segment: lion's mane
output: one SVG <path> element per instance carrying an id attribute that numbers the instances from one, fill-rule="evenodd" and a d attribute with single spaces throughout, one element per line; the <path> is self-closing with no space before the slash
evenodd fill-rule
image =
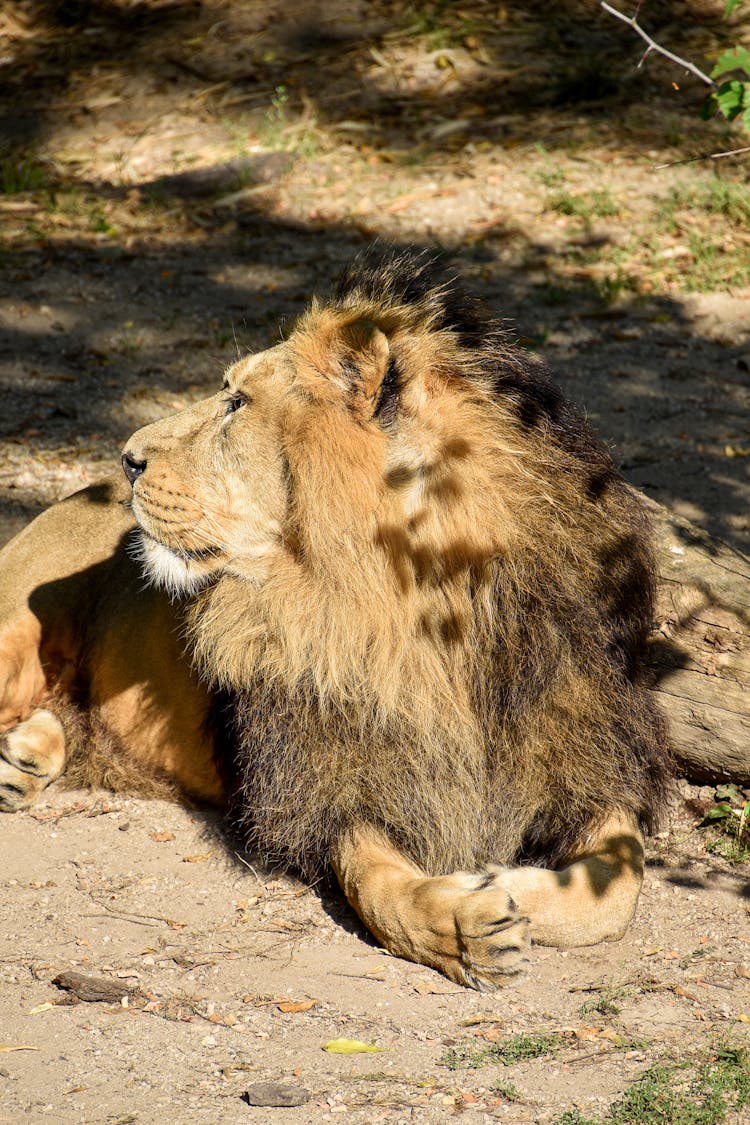
<path id="1" fill-rule="evenodd" d="M 641 507 L 584 421 L 550 382 L 544 370 L 423 254 L 370 250 L 348 269 L 330 301 L 313 303 L 288 338 L 301 404 L 282 437 L 291 493 L 285 536 L 289 555 L 258 589 L 226 574 L 197 598 L 190 611 L 190 636 L 199 664 L 217 686 L 219 754 L 233 794 L 233 819 L 249 847 L 312 878 L 324 872 L 332 840 L 358 823 L 377 826 L 430 874 L 506 861 L 553 864 L 611 809 L 631 810 L 647 828 L 654 818 L 667 777 L 664 731 L 643 676 L 644 645 L 652 618 L 653 572 L 648 529 Z M 385 378 L 363 408 L 363 373 L 336 351 L 337 333 L 356 322 L 377 326 L 388 338 L 391 356 Z M 389 440 L 405 432 L 414 454 L 410 463 L 389 461 Z"/>

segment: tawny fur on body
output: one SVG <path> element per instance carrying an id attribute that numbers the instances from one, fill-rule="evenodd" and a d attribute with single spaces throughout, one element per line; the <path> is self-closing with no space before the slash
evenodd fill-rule
<path id="1" fill-rule="evenodd" d="M 332 300 L 313 303 L 284 343 L 234 364 L 219 395 L 134 434 L 123 457 L 137 533 L 115 490 L 80 495 L 40 518 L 0 555 L 5 592 L 0 600 L 0 719 L 9 730 L 46 705 L 69 727 L 67 698 L 76 704 L 78 778 L 98 745 L 98 769 L 115 761 L 176 782 L 194 796 L 226 800 L 230 821 L 249 848 L 312 879 L 334 870 L 349 900 L 379 941 L 400 955 L 434 966 L 463 983 L 489 988 L 517 969 L 530 938 L 557 945 L 585 944 L 621 935 L 635 907 L 644 865 L 641 830 L 653 822 L 667 777 L 663 729 L 643 679 L 643 653 L 652 610 L 653 576 L 645 517 L 603 448 L 538 367 L 422 256 L 389 252 L 367 254 L 349 269 Z M 0 794 L 7 808 L 22 807 L 39 792 L 47 768 L 38 737 L 24 759 L 17 733 L 7 737 Z M 144 590 L 127 542 L 153 585 Z M 83 554 L 65 549 L 77 528 Z"/>

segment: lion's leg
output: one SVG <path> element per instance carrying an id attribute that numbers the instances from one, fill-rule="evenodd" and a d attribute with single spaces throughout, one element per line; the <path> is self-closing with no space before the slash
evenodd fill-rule
<path id="1" fill-rule="evenodd" d="M 65 764 L 65 740 L 61 722 L 47 709 L 37 709 L 29 718 L 0 735 L 0 811 L 16 811 L 33 803 L 45 787 L 59 776 Z"/>
<path id="2" fill-rule="evenodd" d="M 643 878 L 644 860 L 644 844 L 641 832 L 633 818 L 624 814 L 615 814 L 587 838 L 571 856 L 568 865 L 555 871 L 531 867 L 507 868 L 501 875 L 502 884 L 517 904 L 520 911 L 530 919 L 532 940 L 540 944 L 564 947 L 587 945 L 622 937 L 634 914 Z"/>
<path id="3" fill-rule="evenodd" d="M 621 937 L 633 916 L 642 882 L 644 853 L 642 835 L 632 818 L 615 814 L 580 846 L 566 867 L 556 871 L 532 867 L 493 867 L 478 875 L 460 872 L 431 879 L 402 855 L 381 834 L 362 828 L 339 841 L 331 860 L 349 902 L 377 939 L 392 953 L 438 969 L 451 979 L 481 989 L 493 988 L 521 969 L 530 938 L 539 943 L 563 947 L 592 944 Z"/>
<path id="4" fill-rule="evenodd" d="M 436 968 L 454 981 L 483 990 L 493 988 L 521 970 L 529 942 L 527 921 L 519 912 L 495 873 L 458 873 L 431 878 L 404 857 L 383 835 L 371 829 L 359 829 L 339 841 L 332 854 L 332 864 L 348 900 L 373 935 L 393 954 Z"/>

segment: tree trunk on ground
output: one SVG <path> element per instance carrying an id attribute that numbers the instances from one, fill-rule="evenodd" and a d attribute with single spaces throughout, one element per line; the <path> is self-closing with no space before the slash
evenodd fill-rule
<path id="1" fill-rule="evenodd" d="M 655 692 L 667 716 L 679 771 L 692 780 L 717 783 L 728 781 L 750 785 L 750 559 L 651 501 L 646 501 L 657 530 L 660 581 L 656 630 L 653 636 L 651 661 L 656 677 Z"/>

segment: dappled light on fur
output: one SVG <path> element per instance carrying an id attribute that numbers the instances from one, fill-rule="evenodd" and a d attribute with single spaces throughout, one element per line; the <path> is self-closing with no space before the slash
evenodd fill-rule
<path id="1" fill-rule="evenodd" d="M 124 459 L 144 581 L 127 549 L 130 515 L 113 498 L 104 519 L 85 492 L 45 514 L 3 557 L 18 593 L 6 639 L 13 651 L 0 665 L 21 722 L 0 743 L 6 808 L 23 808 L 61 769 L 66 741 L 71 778 L 128 788 L 133 779 L 227 803 L 230 823 L 246 849 L 317 881 L 332 869 L 369 930 L 388 948 L 475 988 L 494 988 L 523 969 L 530 939 L 566 947 L 619 937 L 632 917 L 642 878 L 642 832 L 656 816 L 668 774 L 663 728 L 643 673 L 644 644 L 652 617 L 653 571 L 646 518 L 601 445 L 532 361 L 423 256 L 374 249 L 353 265 L 330 302 L 314 301 L 284 343 L 232 365 L 218 394 L 132 435 Z M 40 709 L 45 678 L 58 668 L 59 718 Z M 82 565 L 72 574 L 67 539 L 69 512 Z M 35 552 L 35 526 L 51 533 L 48 557 Z"/>
<path id="2" fill-rule="evenodd" d="M 453 283 L 437 278 L 427 257 L 386 252 L 367 255 L 350 269 L 330 303 L 314 302 L 282 345 L 264 357 L 238 362 L 229 381 L 255 403 L 226 430 L 221 456 L 242 433 L 255 451 L 240 474 L 252 497 L 283 496 L 283 509 L 273 512 L 281 531 L 259 563 L 244 558 L 232 528 L 240 496 L 213 514 L 210 488 L 203 491 L 206 520 L 224 520 L 223 563 L 188 611 L 190 643 L 200 667 L 224 694 L 225 773 L 234 793 L 234 817 L 246 841 L 266 856 L 318 876 L 334 839 L 354 823 L 384 829 L 422 869 L 434 873 L 520 859 L 559 864 L 591 826 L 618 808 L 650 824 L 666 777 L 662 727 L 641 677 L 643 646 L 651 615 L 652 569 L 645 520 L 602 446 L 547 379 Z M 379 383 L 388 377 L 390 402 L 387 426 L 378 415 Z M 283 475 L 266 441 L 271 432 L 283 451 Z M 140 457 L 163 430 L 142 431 Z"/>

